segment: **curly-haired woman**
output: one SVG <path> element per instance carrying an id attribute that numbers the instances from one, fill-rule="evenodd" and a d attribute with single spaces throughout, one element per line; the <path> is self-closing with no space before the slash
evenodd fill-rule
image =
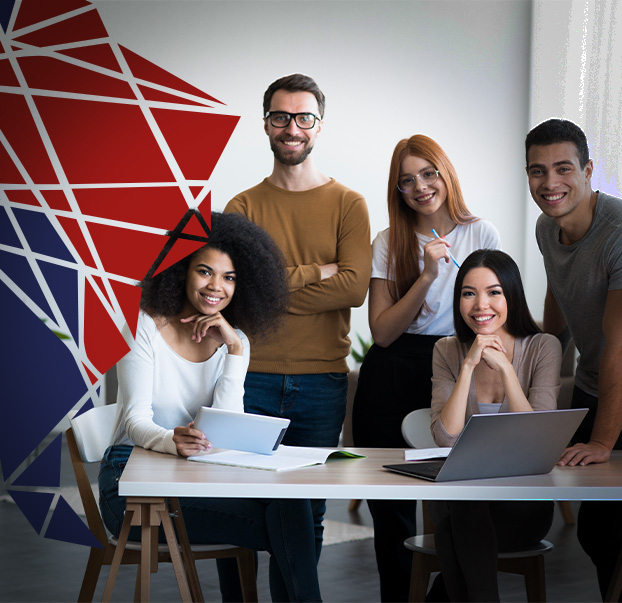
<path id="1" fill-rule="evenodd" d="M 118 408 L 112 440 L 100 470 L 100 505 L 104 521 L 111 532 L 118 536 L 123 519 L 126 500 L 118 495 L 118 481 L 133 445 L 186 457 L 211 448 L 210 442 L 191 423 L 201 405 L 243 412 L 244 381 L 249 360 L 249 342 L 246 335 L 261 336 L 277 325 L 287 306 L 287 288 L 282 255 L 268 235 L 241 215 L 212 213 L 211 230 L 207 245 L 158 275 L 142 283 L 141 308 L 135 340 L 130 353 L 118 364 Z M 309 500 L 297 500 L 182 498 L 180 502 L 191 542 L 234 544 L 271 553 L 270 582 L 273 598 L 281 600 L 284 591 L 290 601 L 321 601 L 317 573 L 313 520 Z"/>

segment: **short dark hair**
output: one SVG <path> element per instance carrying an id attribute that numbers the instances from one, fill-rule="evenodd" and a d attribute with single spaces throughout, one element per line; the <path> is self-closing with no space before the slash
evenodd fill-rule
<path id="1" fill-rule="evenodd" d="M 586 136 L 580 127 L 570 120 L 553 118 L 539 124 L 535 127 L 527 134 L 525 142 L 526 165 L 529 166 L 528 154 L 530 147 L 534 145 L 548 145 L 565 142 L 570 142 L 575 144 L 581 169 L 584 169 L 590 158 L 588 145 Z"/>
<path id="2" fill-rule="evenodd" d="M 463 282 L 467 274 L 474 268 L 484 267 L 493 271 L 499 280 L 507 305 L 507 314 L 506 329 L 511 336 L 518 337 L 523 337 L 541 332 L 530 313 L 525 296 L 519 269 L 513 259 L 507 254 L 499 250 L 481 249 L 473 252 L 465 259 L 460 268 L 455 281 L 453 303 L 454 325 L 458 339 L 463 342 L 468 342 L 474 339 L 474 333 L 467 325 L 460 312 L 460 302 Z"/>
<path id="3" fill-rule="evenodd" d="M 249 336 L 257 336 L 267 333 L 277 326 L 287 309 L 289 299 L 284 256 L 272 239 L 264 230 L 239 213 L 224 214 L 212 211 L 208 243 L 202 248 L 153 277 L 142 281 L 141 307 L 151 314 L 170 318 L 182 311 L 186 297 L 185 282 L 192 257 L 206 248 L 216 249 L 230 256 L 236 272 L 236 285 L 233 299 L 221 313 L 232 326 L 240 328 Z"/>
<path id="4" fill-rule="evenodd" d="M 320 118 L 323 118 L 325 109 L 325 97 L 316 82 L 310 77 L 304 74 L 296 73 L 278 79 L 269 86 L 264 95 L 263 106 L 263 116 L 269 111 L 272 97 L 277 90 L 285 90 L 289 92 L 298 92 L 300 91 L 313 93 L 317 101 L 319 114 Z"/>

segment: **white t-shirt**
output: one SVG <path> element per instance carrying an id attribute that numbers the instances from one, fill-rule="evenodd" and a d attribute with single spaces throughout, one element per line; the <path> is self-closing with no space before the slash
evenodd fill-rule
<path id="1" fill-rule="evenodd" d="M 453 313 L 453 290 L 458 269 L 453 262 L 446 263 L 442 260 L 439 264 L 439 274 L 430 287 L 426 299 L 429 309 L 424 308 L 418 317 L 407 329 L 407 333 L 445 336 L 454 334 Z M 472 252 L 479 249 L 500 249 L 500 237 L 496 228 L 492 223 L 481 219 L 469 224 L 458 225 L 444 237 L 451 245 L 450 249 L 459 264 Z M 387 257 L 389 228 L 379 232 L 372 245 L 372 269 L 371 278 L 394 280 L 387 269 Z M 423 246 L 433 238 L 417 234 L 419 249 L 419 269 L 423 272 Z"/>
<path id="2" fill-rule="evenodd" d="M 200 405 L 243 412 L 244 382 L 249 362 L 250 348 L 248 339 L 242 331 L 235 329 L 243 342 L 243 356 L 229 355 L 224 344 L 205 362 L 191 362 L 178 355 L 164 340 L 152 318 L 141 310 L 139 316 L 135 341 L 131 350 L 117 365 L 119 382 L 117 399 L 118 407 L 111 445 L 132 444 L 162 452 L 178 454 L 173 439 L 173 428 L 193 422 Z"/>

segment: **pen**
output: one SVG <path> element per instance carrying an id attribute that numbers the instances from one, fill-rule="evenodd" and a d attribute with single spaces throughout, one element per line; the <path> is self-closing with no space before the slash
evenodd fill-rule
<path id="1" fill-rule="evenodd" d="M 456 266 L 458 268 L 460 268 L 460 265 L 456 260 L 452 253 L 448 250 L 450 258 Z M 435 229 L 432 229 L 432 233 L 436 239 L 441 238 L 438 234 Z"/>

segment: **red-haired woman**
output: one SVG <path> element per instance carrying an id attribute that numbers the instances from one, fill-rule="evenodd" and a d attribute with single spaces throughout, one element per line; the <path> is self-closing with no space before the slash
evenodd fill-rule
<path id="1" fill-rule="evenodd" d="M 410 411 L 431 405 L 432 353 L 436 340 L 454 333 L 452 305 L 454 283 L 458 269 L 452 257 L 459 263 L 476 249 L 501 247 L 498 231 L 490 222 L 476 218 L 467 210 L 455 169 L 442 148 L 432 139 L 422 134 L 398 142 L 392 157 L 388 185 L 389 228 L 379 233 L 373 243 L 372 271 L 369 298 L 369 322 L 374 343 L 362 364 L 354 404 L 353 425 L 355 445 L 367 447 L 408 447 L 401 434 L 401 422 Z M 382 601 L 406 601 L 410 582 L 411 557 L 403 546 L 403 540 L 416 534 L 415 501 L 368 501 L 375 527 L 375 549 L 380 578 Z"/>

